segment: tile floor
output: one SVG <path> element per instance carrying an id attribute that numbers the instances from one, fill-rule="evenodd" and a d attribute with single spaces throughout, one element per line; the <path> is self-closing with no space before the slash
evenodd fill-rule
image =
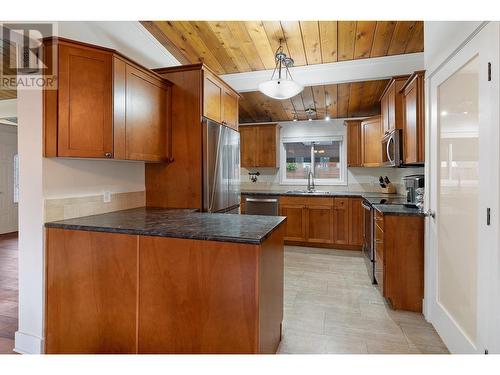
<path id="1" fill-rule="evenodd" d="M 286 246 L 285 253 L 285 302 L 283 330 L 283 339 L 278 352 L 289 354 L 322 353 L 362 354 L 373 353 L 400 354 L 417 353 L 448 353 L 446 348 L 430 324 L 426 322 L 421 314 L 391 310 L 379 293 L 377 288 L 371 285 L 363 258 L 359 252 Z M 0 354 L 11 353 L 14 346 L 14 333 L 17 329 L 17 292 L 18 288 L 17 265 L 18 250 L 17 235 L 0 235 Z"/>
<path id="2" fill-rule="evenodd" d="M 17 234 L 8 234 L 4 235 L 0 235 L 0 354 L 14 354 L 13 350 L 14 346 L 14 334 L 17 329 L 18 323 L 18 262 L 18 243 Z"/>
<path id="3" fill-rule="evenodd" d="M 392 310 L 386 303 L 376 287 L 371 285 L 364 259 L 360 252 L 286 246 L 285 251 L 285 285 L 283 337 L 278 353 L 294 354 L 299 353 L 377 354 L 401 354 L 448 353 L 447 349 L 431 325 L 426 322 L 422 314 Z"/>

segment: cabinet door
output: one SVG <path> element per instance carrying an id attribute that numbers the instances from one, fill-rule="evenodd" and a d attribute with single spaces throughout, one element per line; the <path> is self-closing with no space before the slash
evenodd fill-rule
<path id="1" fill-rule="evenodd" d="M 306 209 L 307 221 L 307 241 L 311 243 L 333 243 L 333 210 L 331 206 L 317 205 L 308 205 Z"/>
<path id="2" fill-rule="evenodd" d="M 389 131 L 389 114 L 388 97 L 387 93 L 386 93 L 381 100 L 381 112 L 382 130 L 383 134 L 387 134 Z"/>
<path id="3" fill-rule="evenodd" d="M 241 167 L 246 168 L 251 168 L 257 166 L 257 156 L 258 152 L 257 145 L 257 126 L 243 126 L 239 128 L 240 136 L 240 150 L 241 158 L 240 156 Z"/>
<path id="4" fill-rule="evenodd" d="M 380 166 L 382 159 L 381 160 L 382 154 L 381 129 L 380 116 L 368 119 L 362 122 L 361 128 L 362 134 L 361 133 L 362 141 L 362 160 L 363 166 L 368 167 L 373 167 Z"/>
<path id="5" fill-rule="evenodd" d="M 136 353 L 137 266 L 137 237 L 130 235 L 84 231 L 77 231 L 51 228 L 47 230 L 46 263 L 47 276 L 46 287 L 46 330 L 45 353 L 101 354 Z"/>
<path id="6" fill-rule="evenodd" d="M 361 156 L 361 121 L 346 121 L 347 125 L 347 143 L 348 141 L 347 159 L 348 167 L 362 167 Z"/>
<path id="7" fill-rule="evenodd" d="M 223 116 L 222 123 L 238 131 L 238 98 L 236 94 L 228 90 L 224 89 L 223 98 Z"/>
<path id="8" fill-rule="evenodd" d="M 168 94 L 169 87 L 159 79 L 148 74 L 131 65 L 126 65 L 126 160 L 132 160 L 157 161 L 164 161 L 168 159 L 167 151 L 169 142 L 167 129 L 168 125 Z"/>
<path id="9" fill-rule="evenodd" d="M 423 96 L 423 78 L 418 76 L 405 88 L 404 97 L 404 153 L 405 163 L 424 163 L 424 112 L 423 105 L 424 101 Z"/>
<path id="10" fill-rule="evenodd" d="M 363 214 L 364 210 L 362 206 L 362 198 L 349 198 L 349 245 L 362 246 L 363 242 Z"/>
<path id="11" fill-rule="evenodd" d="M 60 44 L 59 49 L 58 126 L 58 147 L 57 156 L 66 157 L 101 158 L 112 157 L 113 149 L 113 127 L 112 110 L 113 106 L 112 57 L 111 53 L 84 47 L 72 46 Z"/>
<path id="12" fill-rule="evenodd" d="M 349 243 L 349 219 L 348 198 L 334 198 L 334 219 L 333 221 L 334 235 L 333 239 L 335 244 L 345 244 L 345 245 Z"/>
<path id="13" fill-rule="evenodd" d="M 215 78 L 205 71 L 204 73 L 203 88 L 203 112 L 204 116 L 210 119 L 220 123 L 222 120 L 222 104 L 223 90 Z"/>
<path id="14" fill-rule="evenodd" d="M 290 205 L 280 205 L 280 216 L 287 216 L 285 234 L 284 239 L 288 241 L 292 241 L 303 242 L 306 240 L 306 218 L 305 209 L 304 205 Z"/>
<path id="15" fill-rule="evenodd" d="M 257 167 L 272 167 L 274 168 L 278 166 L 277 153 L 277 125 L 261 125 L 256 127 L 258 129 L 257 138 L 258 150 L 257 152 L 258 156 L 258 160 Z"/>
<path id="16" fill-rule="evenodd" d="M 394 82 L 389 89 L 387 93 L 387 98 L 388 104 L 387 103 L 388 110 L 387 108 L 388 114 L 388 133 L 396 128 L 396 86 Z"/>

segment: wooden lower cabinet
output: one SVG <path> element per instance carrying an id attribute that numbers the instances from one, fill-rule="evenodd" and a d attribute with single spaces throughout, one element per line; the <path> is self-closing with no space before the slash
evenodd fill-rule
<path id="1" fill-rule="evenodd" d="M 298 204 L 289 204 L 280 202 L 280 215 L 287 217 L 285 233 L 284 239 L 288 241 L 296 241 L 301 242 L 306 241 L 306 216 L 305 205 L 298 202 Z"/>
<path id="2" fill-rule="evenodd" d="M 375 225 L 375 274 L 377 282 L 384 296 L 391 304 L 394 309 L 422 312 L 422 302 L 424 294 L 424 218 L 420 216 L 383 215 L 376 210 Z"/>
<path id="3" fill-rule="evenodd" d="M 310 243 L 333 243 L 333 233 L 334 229 L 333 220 L 333 207 L 330 205 L 317 205 L 311 204 L 307 206 L 306 214 L 307 236 L 307 241 Z"/>
<path id="4" fill-rule="evenodd" d="M 340 245 L 349 245 L 349 198 L 334 198 L 334 243 Z"/>
<path id="5" fill-rule="evenodd" d="M 96 353 L 134 353 L 136 349 L 136 334 L 137 324 L 136 320 L 137 294 L 137 243 L 136 236 L 108 233 L 51 229 L 46 232 L 46 282 L 45 353 L 91 354 Z"/>
<path id="6" fill-rule="evenodd" d="M 348 210 L 349 220 L 349 244 L 353 245 L 362 246 L 363 244 L 363 226 L 364 212 L 362 204 L 363 198 L 349 198 L 349 206 Z"/>
<path id="7" fill-rule="evenodd" d="M 60 353 L 86 354 L 111 353 L 275 353 L 281 340 L 281 325 L 283 317 L 283 279 L 284 275 L 283 240 L 284 225 L 280 225 L 261 245 L 118 234 L 48 228 L 46 234 L 46 270 L 47 274 L 46 295 L 45 353 L 55 354 Z"/>
<path id="8" fill-rule="evenodd" d="M 280 201 L 280 215 L 287 217 L 285 233 L 285 239 L 288 243 L 327 247 L 338 247 L 356 250 L 360 250 L 362 245 L 362 215 L 361 198 L 334 197 L 336 198 L 321 197 L 281 196 Z"/>

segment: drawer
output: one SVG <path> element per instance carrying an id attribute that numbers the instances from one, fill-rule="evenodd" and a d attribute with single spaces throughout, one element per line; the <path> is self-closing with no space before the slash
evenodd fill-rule
<path id="1" fill-rule="evenodd" d="M 333 206 L 334 202 L 334 198 L 322 197 L 307 197 L 285 196 L 281 196 L 279 200 L 280 200 L 280 204 L 289 205 L 301 205 L 308 206 L 308 205 L 312 206 L 316 205 L 325 206 Z"/>

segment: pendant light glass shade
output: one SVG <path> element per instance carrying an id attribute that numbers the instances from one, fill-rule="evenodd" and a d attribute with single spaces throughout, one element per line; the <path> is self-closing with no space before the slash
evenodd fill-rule
<path id="1" fill-rule="evenodd" d="M 303 85 L 293 80 L 288 67 L 292 67 L 294 63 L 293 59 L 289 57 L 283 52 L 283 48 L 280 41 L 280 45 L 275 54 L 276 65 L 270 80 L 263 82 L 259 84 L 259 91 L 270 98 L 281 100 L 288 99 L 302 92 L 304 88 Z"/>
<path id="2" fill-rule="evenodd" d="M 295 81 L 286 79 L 271 79 L 271 80 L 263 82 L 259 84 L 259 91 L 267 96 L 275 99 L 282 100 L 290 98 L 298 94 L 303 91 L 303 85 Z"/>

